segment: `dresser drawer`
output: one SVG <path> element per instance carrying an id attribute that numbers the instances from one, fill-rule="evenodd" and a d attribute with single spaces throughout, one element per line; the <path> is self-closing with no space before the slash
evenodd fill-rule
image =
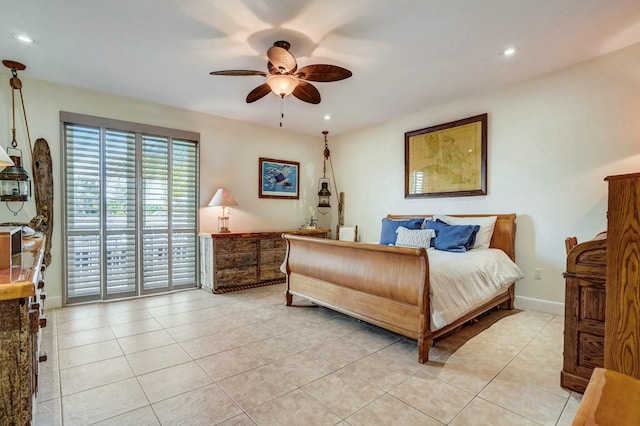
<path id="1" fill-rule="evenodd" d="M 257 282 L 257 266 L 247 266 L 249 267 L 237 268 L 233 268 L 217 270 L 215 274 L 216 278 L 216 287 L 224 287 L 247 284 L 251 284 Z"/>
<path id="2" fill-rule="evenodd" d="M 272 238 L 260 239 L 260 249 L 263 250 L 280 249 L 284 249 L 285 247 L 285 240 L 280 237 L 276 237 Z"/>
<path id="3" fill-rule="evenodd" d="M 285 256 L 285 249 L 277 249 L 275 250 L 267 250 L 261 251 L 260 261 L 260 265 L 276 265 L 279 267 L 283 261 Z"/>
<path id="4" fill-rule="evenodd" d="M 280 271 L 280 265 L 266 266 L 261 266 L 260 271 L 260 280 L 265 280 L 284 279 L 286 275 Z"/>
<path id="5" fill-rule="evenodd" d="M 214 255 L 229 253 L 256 252 L 257 250 L 258 239 L 254 238 L 225 238 L 225 239 L 214 240 Z"/>
<path id="6" fill-rule="evenodd" d="M 215 260 L 216 264 L 216 268 L 223 269 L 232 268 L 236 268 L 240 266 L 248 266 L 257 264 L 257 254 L 254 250 L 254 252 L 237 253 L 227 254 L 221 254 L 216 256 Z"/>

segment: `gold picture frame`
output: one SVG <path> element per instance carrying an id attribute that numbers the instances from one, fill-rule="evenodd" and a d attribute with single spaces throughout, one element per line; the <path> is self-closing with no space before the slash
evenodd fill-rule
<path id="1" fill-rule="evenodd" d="M 487 195 L 487 113 L 459 120 L 405 133 L 405 198 L 469 196 Z"/>

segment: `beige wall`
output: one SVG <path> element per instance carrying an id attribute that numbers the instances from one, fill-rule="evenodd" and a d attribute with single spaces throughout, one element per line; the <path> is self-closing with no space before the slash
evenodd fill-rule
<path id="1" fill-rule="evenodd" d="M 52 263 L 47 273 L 48 307 L 60 303 L 62 292 L 61 183 L 61 155 L 59 111 L 65 111 L 186 130 L 200 133 L 200 217 L 200 232 L 215 232 L 221 209 L 205 207 L 219 186 L 225 186 L 231 189 L 239 204 L 230 216 L 231 230 L 265 230 L 297 228 L 309 217 L 309 207 L 317 204 L 317 180 L 322 172 L 322 134 L 315 138 L 272 128 L 267 128 L 246 123 L 76 88 L 32 80 L 20 74 L 22 82 L 32 141 L 40 137 L 47 139 L 51 149 L 54 172 L 54 228 L 52 248 Z M 265 157 L 301 162 L 300 200 L 258 199 L 258 157 Z M 0 105 L 0 133 L 3 146 L 9 145 L 11 130 L 9 73 L 0 75 Z M 24 210 L 14 217 L 4 204 L 0 204 L 0 221 L 28 222 L 35 214 L 35 201 L 25 203 Z M 31 160 L 29 156 L 22 117 L 18 114 L 17 121 L 19 148 L 25 152 L 24 165 L 26 170 L 31 171 Z"/>
<path id="2" fill-rule="evenodd" d="M 603 179 L 608 175 L 640 171 L 640 44 L 631 47 L 588 62 L 523 83 L 416 113 L 378 126 L 334 137 L 332 141 L 332 155 L 340 188 L 346 195 L 346 223 L 358 224 L 363 241 L 376 241 L 380 230 L 380 219 L 388 213 L 517 213 L 517 261 L 527 277 L 516 285 L 517 303 L 521 306 L 563 314 L 564 282 L 562 276 L 565 266 L 564 238 L 575 234 L 581 242 L 606 229 L 607 186 Z M 488 195 L 456 198 L 404 199 L 404 132 L 484 113 L 488 112 Z M 542 280 L 533 280 L 535 267 L 542 270 Z"/>

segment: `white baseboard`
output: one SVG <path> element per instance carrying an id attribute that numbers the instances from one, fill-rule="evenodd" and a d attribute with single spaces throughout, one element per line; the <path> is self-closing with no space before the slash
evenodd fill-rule
<path id="1" fill-rule="evenodd" d="M 554 302 L 545 300 L 526 297 L 515 295 L 515 307 L 518 309 L 531 310 L 564 316 L 565 311 L 565 307 L 564 303 Z"/>
<path id="2" fill-rule="evenodd" d="M 52 296 L 47 296 L 45 304 L 45 309 L 50 309 L 61 308 L 62 306 L 62 297 L 60 296 L 50 297 Z"/>

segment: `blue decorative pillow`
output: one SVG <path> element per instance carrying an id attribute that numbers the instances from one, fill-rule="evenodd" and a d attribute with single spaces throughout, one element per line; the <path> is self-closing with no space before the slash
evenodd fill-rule
<path id="1" fill-rule="evenodd" d="M 426 229 L 434 229 L 436 236 L 432 241 L 432 245 L 439 250 L 454 252 L 466 252 L 472 247 L 475 240 L 476 235 L 480 229 L 479 225 L 449 225 L 439 220 L 435 221 L 427 220 L 424 227 Z"/>
<path id="2" fill-rule="evenodd" d="M 397 228 L 400 226 L 404 227 L 408 229 L 421 229 L 424 219 L 420 218 L 404 220 L 391 220 L 383 217 L 380 239 L 380 245 L 395 245 L 397 237 Z"/>

